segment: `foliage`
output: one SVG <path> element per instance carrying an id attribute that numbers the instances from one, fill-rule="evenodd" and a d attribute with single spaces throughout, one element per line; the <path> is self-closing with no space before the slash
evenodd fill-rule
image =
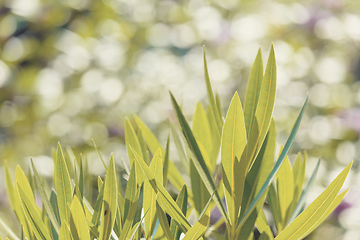
<path id="1" fill-rule="evenodd" d="M 174 96 L 170 93 L 171 100 L 182 135 L 173 127 L 171 132 L 186 172 L 181 172 L 170 159 L 169 150 L 169 138 L 165 150 L 151 131 L 139 118 L 135 116 L 136 126 L 126 119 L 126 146 L 131 167 L 128 177 L 126 190 L 123 194 L 119 186 L 113 155 L 106 167 L 106 179 L 97 178 L 98 193 L 95 204 L 90 203 L 85 185 L 87 173 L 84 159 L 74 160 L 74 168 L 65 156 L 59 144 L 53 157 L 55 169 L 54 176 L 54 189 L 49 188 L 32 163 L 33 172 L 28 179 L 20 166 L 16 170 L 14 182 L 7 167 L 5 167 L 7 188 L 12 207 L 23 231 L 18 235 L 7 228 L 10 238 L 45 239 L 139 239 L 143 236 L 147 239 L 179 239 L 183 233 L 183 239 L 207 239 L 213 237 L 217 239 L 301 239 L 309 234 L 331 213 L 344 197 L 347 192 L 339 192 L 351 167 L 351 162 L 312 203 L 304 209 L 304 200 L 316 174 L 318 165 L 304 189 L 305 175 L 306 153 L 298 155 L 292 167 L 287 155 L 300 124 L 307 100 L 301 109 L 288 138 L 275 162 L 276 136 L 276 128 L 272 116 L 275 102 L 276 84 L 276 66 L 274 50 L 272 46 L 264 74 L 261 51 L 257 55 L 250 76 L 243 109 L 238 93 L 233 96 L 224 121 L 223 120 L 218 97 L 214 96 L 211 86 L 204 51 L 204 71 L 210 105 L 206 109 L 198 103 L 191 128 Z M 165 187 L 168 181 L 179 191 L 176 202 Z M 268 205 L 275 223 L 275 229 L 266 217 L 264 211 Z M 222 213 L 210 226 L 210 215 L 214 215 L 215 207 Z M 39 208 L 36 203 L 36 190 L 41 197 L 43 208 Z M 224 223 L 226 227 L 225 233 L 218 227 Z M 190 184 L 186 184 L 186 174 L 190 179 Z M 191 214 L 196 215 L 196 221 L 192 220 Z M 70 168 L 75 172 L 72 180 Z M 261 236 L 254 235 L 255 229 Z M 183 137 L 185 144 L 180 143 Z"/>

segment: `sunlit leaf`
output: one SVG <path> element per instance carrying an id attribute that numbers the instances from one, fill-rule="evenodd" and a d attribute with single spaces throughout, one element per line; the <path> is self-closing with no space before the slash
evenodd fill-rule
<path id="1" fill-rule="evenodd" d="M 74 196 L 74 198 L 71 205 L 71 210 L 70 227 L 72 234 L 72 236 L 76 239 L 90 239 L 89 229 L 86 218 L 84 213 L 83 208 L 77 196 Z"/>
<path id="2" fill-rule="evenodd" d="M 187 200 L 188 196 L 187 193 L 187 189 L 185 185 L 184 185 L 177 197 L 176 202 L 176 203 L 182 211 L 182 212 L 186 217 L 187 204 Z M 175 221 L 171 221 L 170 228 L 174 240 L 179 240 L 182 231 L 178 223 Z"/>
<path id="3" fill-rule="evenodd" d="M 246 220 L 250 215 L 256 206 L 258 202 L 266 192 L 266 190 L 272 181 L 281 165 L 290 148 L 293 141 L 295 137 L 297 131 L 300 125 L 301 121 L 307 101 L 307 98 L 302 108 L 292 129 L 290 134 L 282 151 L 274 166 L 269 175 L 265 181 L 259 192 L 246 210 L 244 214 L 241 218 L 239 222 L 237 227 L 238 231 L 241 229 L 241 225 L 245 223 Z"/>
<path id="4" fill-rule="evenodd" d="M 229 223 L 228 217 L 226 213 L 225 209 L 221 200 L 211 176 L 207 168 L 204 160 L 202 156 L 199 148 L 188 124 L 175 99 L 171 93 L 170 93 L 173 106 L 178 120 L 184 135 L 189 147 L 196 157 L 192 160 L 202 180 L 207 188 L 209 192 L 215 192 L 214 199 L 217 205 L 227 224 Z"/>
<path id="5" fill-rule="evenodd" d="M 252 121 L 251 135 L 249 135 L 249 147 L 247 148 L 248 154 L 247 153 L 248 164 L 251 165 L 261 147 L 262 144 L 266 136 L 271 120 L 274 107 L 276 91 L 276 65 L 274 49 L 272 44 L 269 56 L 263 79 L 255 115 L 257 121 Z"/>
<path id="6" fill-rule="evenodd" d="M 143 207 L 145 211 L 149 211 L 145 217 L 145 237 L 150 238 L 154 229 L 156 220 L 155 216 L 156 212 L 156 193 L 153 189 L 151 185 L 148 181 L 144 181 L 144 198 L 147 200 L 143 202 Z M 161 183 L 163 179 L 163 172 L 162 159 L 161 150 L 159 149 L 157 150 L 151 162 L 150 167 L 151 170 L 154 174 L 159 180 Z"/>
<path id="7" fill-rule="evenodd" d="M 143 153 L 143 149 L 142 149 L 134 129 L 133 128 L 129 120 L 127 118 L 125 121 L 125 139 L 126 147 L 129 159 L 130 165 L 131 166 L 133 165 L 134 161 L 134 156 L 130 149 L 130 146 L 135 149 L 135 151 L 139 153 L 141 157 L 142 158 L 143 158 L 142 151 Z M 144 180 L 144 176 L 140 168 L 137 168 L 137 180 L 139 184 L 140 186 Z"/>
<path id="8" fill-rule="evenodd" d="M 48 197 L 46 193 L 41 179 L 32 160 L 31 161 L 32 167 L 34 174 L 35 182 L 40 195 L 42 200 L 42 202 L 45 208 L 49 218 L 53 226 L 57 233 L 59 233 L 60 229 L 60 225 L 57 219 L 50 202 Z"/>
<path id="9" fill-rule="evenodd" d="M 61 148 L 60 143 L 58 143 L 56 154 L 54 178 L 54 183 L 57 194 L 58 200 L 59 211 L 61 219 L 62 222 L 64 220 L 69 221 L 70 217 L 70 210 L 67 204 L 71 204 L 72 198 L 72 190 L 70 182 L 70 177 L 66 162 Z"/>
<path id="10" fill-rule="evenodd" d="M 37 239 L 50 240 L 51 240 L 51 238 L 47 228 L 45 224 L 42 220 L 36 208 L 36 203 L 31 200 L 19 184 L 17 185 L 25 215 L 28 221 L 31 225 L 34 233 Z"/>
<path id="11" fill-rule="evenodd" d="M 343 184 L 349 172 L 352 165 L 352 161 L 331 183 L 302 213 L 287 227 L 274 239 L 279 240 L 285 240 L 300 239 L 304 237 L 304 235 L 308 234 L 310 229 L 315 225 L 331 205 L 335 199 Z"/>
<path id="12" fill-rule="evenodd" d="M 200 238 L 204 233 L 208 227 L 210 219 L 210 212 L 209 212 L 205 214 L 189 229 L 189 230 L 185 235 L 183 239 L 184 240 L 196 240 Z"/>
<path id="13" fill-rule="evenodd" d="M 244 190 L 246 164 L 242 164 L 241 161 L 246 161 L 246 159 L 241 159 L 247 142 L 244 118 L 241 103 L 238 94 L 235 93 L 230 104 L 225 121 L 222 134 L 221 153 L 221 161 L 223 173 L 223 178 L 226 201 L 231 225 L 236 225 L 237 218 L 239 213 L 239 209 L 241 205 L 243 192 Z"/>
<path id="14" fill-rule="evenodd" d="M 117 184 L 114 159 L 113 160 L 113 154 L 110 159 L 109 166 L 108 165 L 104 186 L 105 184 L 104 191 L 101 220 L 100 229 L 100 239 L 105 240 L 109 239 L 115 222 L 115 218 L 117 209 Z"/>
<path id="15" fill-rule="evenodd" d="M 170 215 L 173 219 L 179 223 L 183 231 L 186 232 L 191 226 L 188 222 L 181 210 L 163 186 L 161 182 L 156 177 L 154 174 L 146 164 L 134 150 L 133 150 L 135 157 L 145 174 L 147 178 L 152 187 L 157 193 L 157 201 L 162 209 Z"/>

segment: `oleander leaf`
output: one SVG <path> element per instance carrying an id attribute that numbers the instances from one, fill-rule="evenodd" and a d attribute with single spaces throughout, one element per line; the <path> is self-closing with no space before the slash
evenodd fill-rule
<path id="1" fill-rule="evenodd" d="M 176 221 L 179 223 L 183 231 L 186 232 L 191 226 L 184 215 L 181 210 L 175 202 L 167 191 L 163 186 L 160 180 L 157 179 L 157 178 L 141 157 L 132 149 L 134 153 L 136 161 L 138 161 L 138 162 L 145 174 L 149 182 L 154 190 L 157 194 L 157 201 L 162 209 L 167 213 Z"/>
<path id="2" fill-rule="evenodd" d="M 135 158 L 131 150 L 130 151 L 130 146 L 135 149 L 135 151 L 139 153 L 142 159 L 143 158 L 144 159 L 143 153 L 143 149 L 142 149 L 137 136 L 129 120 L 126 117 L 125 124 L 125 142 L 130 164 L 130 166 L 132 166 L 135 160 L 133 159 Z M 140 186 L 143 182 L 145 177 L 142 172 L 140 168 L 136 168 L 137 170 L 137 180 Z"/>
<path id="3" fill-rule="evenodd" d="M 303 237 L 305 237 L 309 234 L 325 220 L 335 209 L 341 202 L 349 190 L 350 189 L 348 189 L 343 192 L 337 195 L 335 199 L 331 204 L 330 206 L 322 216 L 318 220 L 315 225 L 311 226 L 313 227 L 309 229 L 306 234 L 303 235 Z"/>
<path id="4" fill-rule="evenodd" d="M 27 221 L 29 222 L 32 227 L 32 229 L 37 239 L 50 240 L 51 240 L 51 237 L 46 226 L 37 210 L 37 206 L 36 206 L 35 202 L 32 201 L 27 194 L 22 188 L 19 183 L 17 183 L 17 187 L 19 192 L 22 204 Z"/>
<path id="5" fill-rule="evenodd" d="M 287 220 L 289 216 L 289 211 L 293 200 L 294 194 L 294 179 L 292 170 L 290 162 L 288 156 L 286 156 L 276 176 L 277 182 L 276 180 L 277 188 L 277 194 L 280 208 L 281 220 L 282 224 L 280 226 L 285 227 Z"/>
<path id="6" fill-rule="evenodd" d="M 64 220 L 61 225 L 60 230 L 59 236 L 59 240 L 72 240 L 70 229 L 66 221 Z"/>
<path id="7" fill-rule="evenodd" d="M 207 164 L 208 167 L 210 172 L 213 172 L 216 166 L 216 161 L 217 157 L 216 155 L 212 155 L 213 142 L 211 130 L 209 122 L 205 111 L 200 102 L 198 102 L 195 113 L 193 118 L 193 122 L 192 129 L 194 136 L 200 146 L 200 143 L 204 148 L 205 152 L 209 157 L 209 161 Z"/>
<path id="8" fill-rule="evenodd" d="M 237 91 L 233 97 L 228 110 L 224 125 L 222 134 L 221 153 L 221 161 L 223 173 L 223 179 L 225 192 L 225 196 L 231 225 L 236 225 L 237 220 L 242 200 L 242 197 L 244 189 L 246 164 L 244 164 L 245 159 L 242 157 L 247 141 L 243 112 L 240 100 Z"/>
<path id="9" fill-rule="evenodd" d="M 136 122 L 138 126 L 142 132 L 144 138 L 152 154 L 156 154 L 155 153 L 160 146 L 163 156 L 165 152 L 165 151 L 155 136 L 147 126 L 135 115 L 134 117 Z M 168 173 L 168 178 L 173 185 L 176 189 L 180 190 L 185 183 L 185 182 L 182 176 L 172 161 L 169 160 Z M 192 200 L 192 196 L 190 192 L 189 191 L 189 196 Z"/>
<path id="10" fill-rule="evenodd" d="M 320 165 L 320 159 L 319 159 L 315 168 L 308 182 L 308 183 L 301 193 L 300 197 L 296 203 L 293 210 L 288 222 L 289 223 L 291 222 L 299 215 L 305 204 L 307 194 L 309 191 L 314 182 L 316 176 Z"/>
<path id="11" fill-rule="evenodd" d="M 224 218 L 226 223 L 229 224 L 228 216 L 227 215 L 224 206 L 216 189 L 215 185 L 209 172 L 206 166 L 205 162 L 191 130 L 182 112 L 173 95 L 170 93 L 173 106 L 175 112 L 183 133 L 189 147 L 196 157 L 192 160 L 202 180 L 207 188 L 209 192 L 215 192 L 214 200 L 218 207 L 220 212 Z"/>
<path id="12" fill-rule="evenodd" d="M 244 224 L 246 220 L 250 215 L 251 213 L 255 208 L 258 202 L 267 191 L 266 191 L 268 187 L 271 183 L 274 178 L 284 159 L 288 152 L 295 137 L 297 131 L 300 125 L 301 121 L 307 101 L 307 97 L 300 112 L 296 120 L 289 136 L 281 153 L 274 166 L 269 175 L 265 181 L 263 185 L 254 199 L 246 210 L 244 214 L 241 218 L 239 222 L 238 221 L 237 231 L 240 231 L 242 224 Z"/>
<path id="13" fill-rule="evenodd" d="M 148 212 L 146 216 L 145 217 L 145 229 L 144 227 L 146 239 L 147 238 L 148 240 L 151 236 L 155 226 L 156 218 L 156 193 L 153 189 L 151 185 L 148 181 L 144 181 L 144 198 L 147 200 L 143 202 L 143 209 Z M 163 180 L 163 173 L 162 158 L 161 151 L 162 150 L 158 149 L 153 157 L 153 158 L 150 164 L 150 169 L 159 180 L 161 183 Z"/>
<path id="14" fill-rule="evenodd" d="M 187 193 L 187 189 L 185 185 L 184 185 L 177 197 L 176 202 L 176 203 L 182 211 L 182 212 L 186 217 L 187 205 L 187 200 L 188 196 Z M 175 221 L 171 221 L 170 228 L 170 230 L 174 240 L 179 240 L 182 231 L 180 225 Z"/>
<path id="15" fill-rule="evenodd" d="M 58 201 L 59 210 L 61 221 L 69 221 L 70 217 L 70 210 L 68 206 L 68 204 L 70 205 L 72 201 L 72 188 L 70 182 L 70 177 L 66 162 L 59 142 L 58 144 L 56 152 L 54 179 L 54 184 L 57 195 Z"/>
<path id="16" fill-rule="evenodd" d="M 265 71 L 260 92 L 255 115 L 257 122 L 253 121 L 251 132 L 251 135 L 249 135 L 249 146 L 247 149 L 248 161 L 248 165 L 251 166 L 252 162 L 256 157 L 262 145 L 268 131 L 270 124 L 274 107 L 276 91 L 276 64 L 274 48 L 272 44 L 267 64 Z"/>
<path id="17" fill-rule="evenodd" d="M 162 209 L 159 205 L 160 204 L 156 203 L 156 214 L 158 218 L 160 224 L 163 232 L 166 238 L 172 240 L 173 238 L 168 222 L 168 220 L 165 213 L 164 213 Z"/>
<path id="18" fill-rule="evenodd" d="M 31 159 L 31 163 L 34 175 L 35 182 L 40 195 L 42 200 L 42 202 L 49 218 L 53 226 L 57 233 L 58 235 L 60 230 L 60 225 L 57 219 L 50 202 L 47 194 L 46 193 L 43 183 L 40 177 L 32 160 Z"/>
<path id="19" fill-rule="evenodd" d="M 184 240 L 196 240 L 200 238 L 205 232 L 208 227 L 210 219 L 210 212 L 205 213 L 207 214 L 202 215 L 202 216 L 189 230 L 185 235 L 183 239 Z"/>
<path id="20" fill-rule="evenodd" d="M 261 49 L 259 49 L 253 65 L 251 71 L 248 83 L 245 99 L 244 110 L 244 114 L 246 129 L 248 135 L 247 136 L 248 138 L 251 134 L 251 132 L 254 121 L 256 121 L 255 115 L 261 88 L 263 79 L 263 65 L 262 58 Z"/>
<path id="21" fill-rule="evenodd" d="M 105 240 L 109 240 L 115 221 L 116 214 L 117 208 L 117 198 L 118 194 L 117 189 L 117 184 L 115 166 L 113 155 L 111 155 L 110 161 L 107 169 L 105 181 L 104 185 L 104 194 L 103 198 L 102 211 L 100 229 L 100 239 Z"/>
<path id="22" fill-rule="evenodd" d="M 220 113 L 218 106 L 216 104 L 214 94 L 212 89 L 208 72 L 207 63 L 206 58 L 205 47 L 203 47 L 203 52 L 204 68 L 205 80 L 207 89 L 208 99 L 209 97 L 210 108 L 211 112 L 216 124 L 216 128 L 215 129 L 218 137 L 220 138 L 222 130 L 222 126 L 223 124 Z"/>
<path id="23" fill-rule="evenodd" d="M 274 239 L 279 240 L 285 240 L 300 239 L 307 235 L 314 225 L 316 225 L 319 220 L 325 214 L 332 203 L 336 198 L 338 193 L 343 185 L 352 165 L 352 161 L 331 183 L 302 213 Z"/>
<path id="24" fill-rule="evenodd" d="M 85 215 L 83 209 L 83 207 L 80 202 L 76 195 L 75 195 L 72 202 L 71 206 L 71 210 L 70 227 L 72 234 L 73 238 L 78 239 L 90 239 L 89 229 Z"/>

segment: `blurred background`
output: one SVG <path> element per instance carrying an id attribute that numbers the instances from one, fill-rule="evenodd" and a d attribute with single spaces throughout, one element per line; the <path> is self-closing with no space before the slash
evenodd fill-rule
<path id="1" fill-rule="evenodd" d="M 277 141 L 283 145 L 299 110 L 309 93 L 309 104 L 292 152 L 305 150 L 309 153 L 308 170 L 310 175 L 318 158 L 323 159 L 316 182 L 308 201 L 313 200 L 350 161 L 354 159 L 354 167 L 346 183 L 351 190 L 339 208 L 309 239 L 360 239 L 360 176 L 359 172 L 360 140 L 360 0 L 305 0 L 301 1 L 283 0 L 221 0 L 130 0 L 0 0 L 0 209 L 9 209 L 3 166 L 6 160 L 10 169 L 15 169 L 16 163 L 27 169 L 31 156 L 44 175 L 52 175 L 51 151 L 59 140 L 63 147 L 70 147 L 78 157 L 81 152 L 87 156 L 91 173 L 103 174 L 101 164 L 91 142 L 93 138 L 106 160 L 112 151 L 120 165 L 120 159 L 127 159 L 124 143 L 124 119 L 136 114 L 154 131 L 164 145 L 168 134 L 168 119 L 174 119 L 168 91 L 172 92 L 181 104 L 186 115 L 190 117 L 194 111 L 198 100 L 207 105 L 206 91 L 203 73 L 202 44 L 206 47 L 209 71 L 214 91 L 220 94 L 224 113 L 235 90 L 243 99 L 250 69 L 260 46 L 265 64 L 271 43 L 274 44 L 277 61 L 278 88 L 274 114 L 279 133 Z M 6 219 L 8 212 L 1 210 L 0 217 Z"/>

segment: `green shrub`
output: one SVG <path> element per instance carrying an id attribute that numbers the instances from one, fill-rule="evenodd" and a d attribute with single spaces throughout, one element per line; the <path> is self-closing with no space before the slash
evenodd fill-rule
<path id="1" fill-rule="evenodd" d="M 342 200 L 346 192 L 339 192 L 351 167 L 351 162 L 333 181 L 308 207 L 304 209 L 304 200 L 318 170 L 319 162 L 305 187 L 305 175 L 306 153 L 298 155 L 292 167 L 287 155 L 301 121 L 306 103 L 306 100 L 285 144 L 280 151 L 279 156 L 275 158 L 276 129 L 272 116 L 274 107 L 276 87 L 276 67 L 274 50 L 272 46 L 264 75 L 263 70 L 261 51 L 259 50 L 251 71 L 243 108 L 237 93 L 234 94 L 224 121 L 221 112 L 219 98 L 214 96 L 210 83 L 204 51 L 205 80 L 210 104 L 206 109 L 199 103 L 193 118 L 192 130 L 173 95 L 170 94 L 173 106 L 182 135 L 179 135 L 175 126 L 171 124 L 171 133 L 184 169 L 182 173 L 169 158 L 169 138 L 164 149 L 151 131 L 139 118 L 135 116 L 136 127 L 127 119 L 125 125 L 125 134 L 126 146 L 131 167 L 125 193 L 120 190 L 113 157 L 109 160 L 104 181 L 98 176 L 98 193 L 95 203 L 90 203 L 89 191 L 86 187 L 87 175 L 82 159 L 75 162 L 73 167 L 63 153 L 59 144 L 53 157 L 55 169 L 54 176 L 54 188 L 49 188 L 32 163 L 32 173 L 28 179 L 22 169 L 17 167 L 14 182 L 6 165 L 5 170 L 8 193 L 12 207 L 23 231 L 16 235 L 2 222 L 11 239 L 121 239 L 179 239 L 182 233 L 184 239 L 277 239 L 302 239 L 314 230 L 334 209 Z M 175 201 L 166 189 L 167 182 L 171 183 L 179 192 Z M 270 226 L 263 209 L 268 208 L 272 214 L 274 226 Z M 42 200 L 42 210 L 36 205 L 34 191 L 38 192 Z M 190 187 L 185 184 L 185 173 L 190 178 Z M 70 178 L 69 163 L 74 172 L 74 179 Z M 216 219 L 210 224 L 210 212 Z M 215 207 L 222 215 L 216 216 Z M 190 214 L 196 217 L 196 221 L 191 220 Z M 221 164 L 217 163 L 220 154 Z M 224 223 L 226 230 L 220 228 Z"/>

